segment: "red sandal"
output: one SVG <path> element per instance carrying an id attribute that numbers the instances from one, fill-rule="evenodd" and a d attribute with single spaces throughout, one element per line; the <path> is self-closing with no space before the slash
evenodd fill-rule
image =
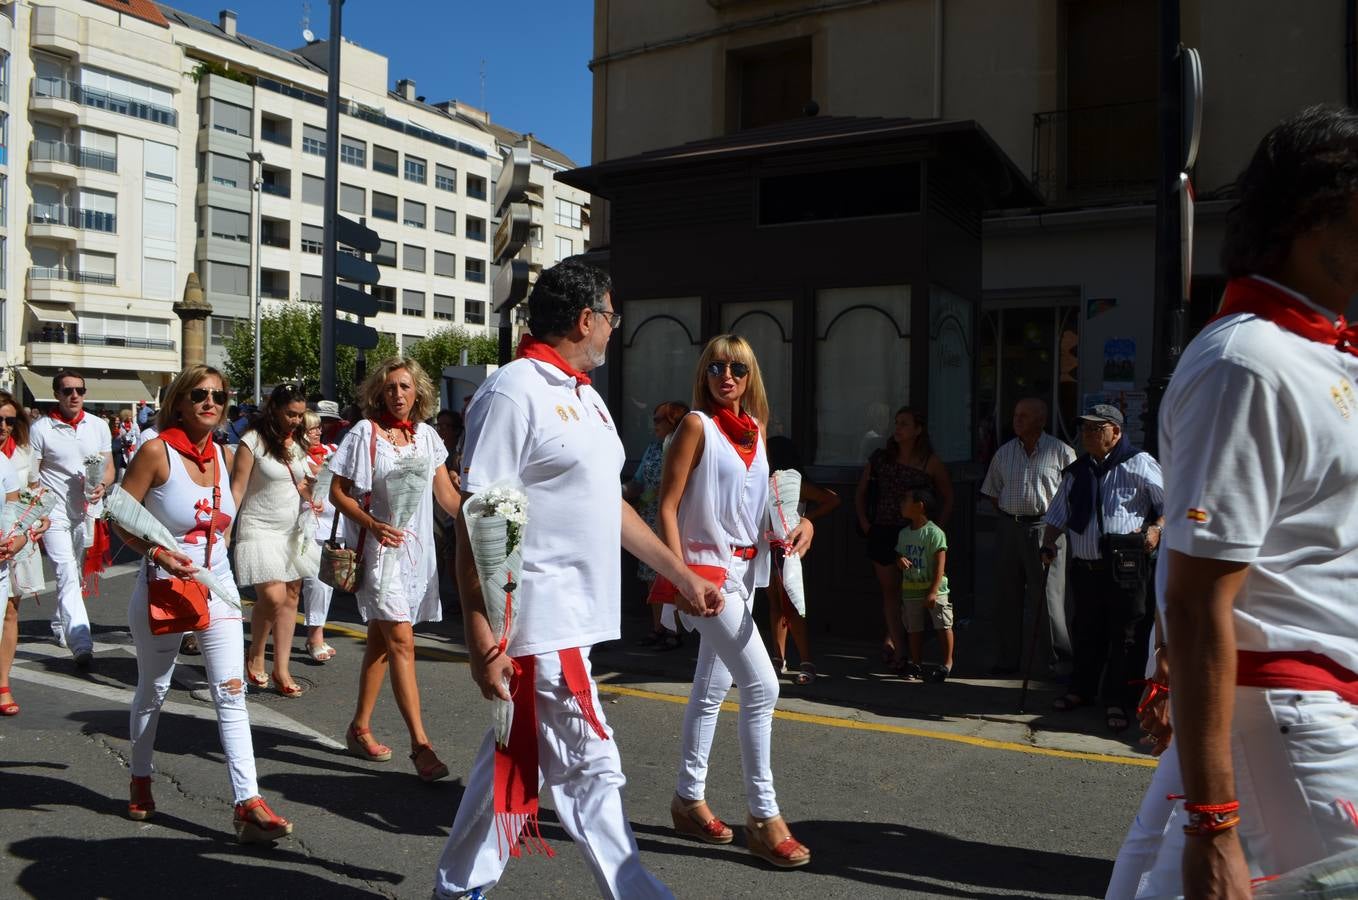
<path id="1" fill-rule="evenodd" d="M 374 739 L 365 742 L 360 739 L 366 736 L 371 738 L 371 730 L 365 727 L 360 729 L 352 723 L 346 733 L 346 745 L 348 753 L 353 756 L 375 762 L 382 762 L 389 761 L 392 756 L 391 748 L 379 743 Z"/>
<path id="2" fill-rule="evenodd" d="M 291 834 L 293 829 L 293 824 L 272 811 L 262 797 L 257 796 L 251 799 L 235 805 L 233 822 L 238 841 L 242 843 L 268 843 Z M 262 815 L 258 817 L 252 815 L 257 809 Z"/>
<path id="3" fill-rule="evenodd" d="M 672 800 L 670 809 L 673 823 L 676 831 L 681 834 L 693 837 L 705 843 L 718 844 L 730 844 L 733 840 L 733 831 L 715 815 L 703 822 L 696 810 L 707 805 L 703 800 L 689 801 L 676 794 Z"/>
<path id="4" fill-rule="evenodd" d="M 9 702 L 0 702 L 0 716 L 14 716 L 19 714 L 20 710 L 20 705 L 13 701 L 13 696 L 9 688 L 0 689 L 0 698 L 9 697 Z"/>
<path id="5" fill-rule="evenodd" d="M 271 677 L 275 689 L 277 693 L 286 698 L 293 699 L 299 698 L 304 694 L 304 689 L 295 682 L 286 685 L 275 672 Z"/>
<path id="6" fill-rule="evenodd" d="M 417 746 L 410 756 L 419 777 L 423 782 L 430 783 L 445 778 L 449 775 L 449 768 L 438 758 L 430 744 L 426 743 Z M 419 760 L 427 755 L 432 761 L 422 766 Z"/>
<path id="7" fill-rule="evenodd" d="M 152 780 L 150 776 L 135 776 L 131 777 L 130 790 L 130 800 L 128 806 L 128 817 L 135 821 L 143 821 L 147 819 L 155 812 L 156 806 L 152 795 L 151 786 Z"/>
<path id="8" fill-rule="evenodd" d="M 760 820 L 747 815 L 746 831 L 747 837 L 747 846 L 750 853 L 763 859 L 778 868 L 794 868 L 809 864 L 811 860 L 810 850 L 790 835 L 776 845 L 771 845 L 766 836 L 768 824 L 772 819 Z"/>

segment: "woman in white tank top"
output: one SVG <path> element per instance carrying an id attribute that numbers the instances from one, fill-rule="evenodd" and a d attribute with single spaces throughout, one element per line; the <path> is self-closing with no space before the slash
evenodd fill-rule
<path id="1" fill-rule="evenodd" d="M 185 578 L 206 564 L 220 585 L 234 594 L 235 583 L 224 540 L 236 512 L 229 475 L 232 456 L 211 439 L 221 419 L 227 394 L 225 377 L 216 369 L 197 364 L 184 370 L 171 385 L 156 421 L 161 435 L 147 443 L 132 459 L 121 488 L 175 535 L 178 546 L 172 553 L 126 532 L 120 532 L 126 544 L 146 557 L 130 600 L 129 620 L 138 662 L 138 681 L 130 713 L 131 771 L 129 818 L 143 821 L 156 810 L 150 787 L 155 737 L 161 708 L 169 688 L 182 635 L 151 633 L 148 617 L 148 579 Z M 197 633 L 235 801 L 234 828 L 241 842 L 268 842 L 292 833 L 292 824 L 272 812 L 259 794 L 243 680 L 244 648 L 238 595 L 234 604 L 213 593 L 208 602 L 210 625 Z"/>
<path id="2" fill-rule="evenodd" d="M 695 571 L 721 587 L 726 603 L 718 616 L 698 619 L 681 613 L 686 626 L 701 633 L 698 661 L 683 728 L 680 770 L 671 812 L 676 830 L 710 843 L 730 843 L 734 834 L 706 807 L 705 788 L 708 760 L 720 706 L 733 683 L 739 684 L 741 761 L 746 786 L 748 846 L 751 852 L 780 868 L 802 866 L 810 862 L 810 851 L 792 836 L 777 807 L 770 762 L 772 717 L 779 683 L 750 611 L 754 590 L 768 584 L 770 557 L 766 536 L 769 471 L 762 428 L 768 413 L 766 396 L 753 350 L 742 337 L 722 334 L 710 340 L 699 360 L 693 396 L 694 411 L 682 420 L 665 459 L 658 516 L 663 541 Z M 811 525 L 805 521 L 791 536 L 792 552 L 803 553 L 810 546 Z"/>

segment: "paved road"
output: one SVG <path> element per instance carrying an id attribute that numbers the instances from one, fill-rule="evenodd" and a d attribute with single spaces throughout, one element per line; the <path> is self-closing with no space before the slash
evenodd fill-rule
<path id="1" fill-rule="evenodd" d="M 250 696 L 262 791 L 278 810 L 297 823 L 296 836 L 268 848 L 240 848 L 230 838 L 230 798 L 211 707 L 193 696 L 202 674 L 194 657 L 183 660 L 161 724 L 157 750 L 156 817 L 145 824 L 126 820 L 127 701 L 137 670 L 126 625 L 126 598 L 133 580 L 127 574 L 106 578 L 102 598 L 93 604 L 99 650 L 94 671 L 85 676 L 46 637 L 45 609 L 26 603 L 14 688 L 23 713 L 0 721 L 0 894 L 60 898 L 223 896 L 427 897 L 434 865 L 462 793 L 462 781 L 489 716 L 471 685 L 452 624 L 423 634 L 418 666 L 428 730 L 454 777 L 434 786 L 420 784 L 399 750 L 404 730 L 389 694 L 380 703 L 373 730 L 399 751 L 392 763 L 374 764 L 345 756 L 339 744 L 351 712 L 360 646 L 352 604 L 337 603 L 332 641 L 341 654 L 325 667 L 299 662 L 294 669 L 310 690 L 298 701 L 265 692 Z M 849 652 L 822 655 L 824 668 L 841 670 L 810 691 L 785 690 L 775 731 L 775 772 L 782 810 L 815 857 L 808 870 L 775 873 L 751 858 L 740 841 L 724 849 L 695 844 L 672 835 L 667 811 L 682 713 L 682 674 L 692 647 L 661 660 L 623 643 L 599 650 L 601 689 L 630 780 L 626 801 L 647 864 L 679 897 L 764 897 L 786 893 L 820 897 L 1100 897 L 1118 844 L 1152 771 L 1128 745 L 1079 732 L 1095 720 L 1077 719 L 1074 732 L 1052 729 L 1048 718 L 1010 715 L 1017 686 L 964 679 L 938 687 L 890 684 Z M 513 860 L 495 897 L 596 897 L 580 855 L 547 811 L 544 830 L 558 856 Z M 709 800 L 728 822 L 743 819 L 735 715 L 724 715 L 715 744 Z"/>

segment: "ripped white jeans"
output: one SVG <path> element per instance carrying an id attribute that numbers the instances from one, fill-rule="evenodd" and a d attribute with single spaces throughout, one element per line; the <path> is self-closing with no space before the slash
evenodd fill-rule
<path id="1" fill-rule="evenodd" d="M 241 612 L 213 594 L 209 607 L 211 623 L 207 629 L 196 632 L 218 721 L 219 734 L 236 804 L 259 794 L 243 676 L 244 645 Z M 148 624 L 147 591 L 143 573 L 131 597 L 128 616 L 138 662 L 138 682 L 130 710 L 131 772 L 134 776 L 149 776 L 153 770 L 154 743 L 162 706 L 170 686 L 182 634 L 151 635 Z"/>

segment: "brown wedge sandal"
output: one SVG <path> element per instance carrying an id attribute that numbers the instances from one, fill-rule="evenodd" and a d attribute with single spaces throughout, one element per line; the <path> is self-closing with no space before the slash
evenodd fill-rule
<path id="1" fill-rule="evenodd" d="M 730 844 L 734 837 L 733 831 L 714 815 L 704 821 L 697 811 L 706 806 L 705 800 L 687 800 L 676 794 L 671 801 L 671 813 L 675 830 L 680 834 L 693 837 L 705 843 L 718 844 Z"/>
<path id="2" fill-rule="evenodd" d="M 776 845 L 772 845 L 767 835 L 768 824 L 779 817 L 761 820 L 747 815 L 746 827 L 747 846 L 750 853 L 761 858 L 778 868 L 794 868 L 809 864 L 811 860 L 811 850 L 790 835 Z"/>

